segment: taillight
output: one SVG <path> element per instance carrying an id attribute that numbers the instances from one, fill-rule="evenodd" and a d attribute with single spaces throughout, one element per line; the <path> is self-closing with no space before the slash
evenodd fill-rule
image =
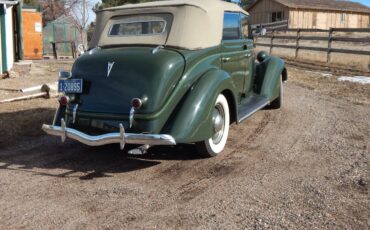
<path id="1" fill-rule="evenodd" d="M 61 106 L 65 106 L 70 102 L 70 98 L 67 96 L 63 96 L 59 98 L 59 102 Z"/>
<path id="2" fill-rule="evenodd" d="M 143 104 L 141 99 L 137 98 L 133 98 L 131 102 L 131 106 L 135 109 L 139 109 L 142 107 L 142 103 Z"/>

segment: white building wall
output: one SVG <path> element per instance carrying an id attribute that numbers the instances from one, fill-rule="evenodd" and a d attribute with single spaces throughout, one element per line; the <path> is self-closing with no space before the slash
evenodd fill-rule
<path id="1" fill-rule="evenodd" d="M 13 19 L 12 14 L 13 6 L 7 6 L 6 9 L 5 19 L 6 27 L 6 42 L 7 62 L 7 66 L 9 70 L 13 67 L 14 61 L 14 47 L 13 32 L 14 34 L 13 27 Z"/>

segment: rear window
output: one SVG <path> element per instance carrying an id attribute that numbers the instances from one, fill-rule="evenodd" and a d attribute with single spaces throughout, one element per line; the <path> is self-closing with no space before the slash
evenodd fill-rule
<path id="1" fill-rule="evenodd" d="M 151 35 L 156 35 L 164 33 L 166 29 L 166 24 L 167 24 L 165 20 L 140 20 L 142 21 L 126 22 L 122 22 L 114 24 L 112 26 L 109 32 L 109 36 L 130 36 Z"/>
<path id="2" fill-rule="evenodd" d="M 147 14 L 137 14 L 121 15 L 110 18 L 107 22 L 100 38 L 99 43 L 107 46 L 112 45 L 129 45 L 133 44 L 154 45 L 163 45 L 166 43 L 169 33 L 170 33 L 173 20 L 173 15 L 170 13 L 149 13 Z"/>

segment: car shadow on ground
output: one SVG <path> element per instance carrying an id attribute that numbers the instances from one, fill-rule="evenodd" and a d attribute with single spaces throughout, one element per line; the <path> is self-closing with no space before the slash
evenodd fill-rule
<path id="1" fill-rule="evenodd" d="M 68 141 L 64 144 L 59 144 L 60 140 L 53 137 L 41 137 L 45 143 L 31 149 L 25 149 L 0 153 L 0 170 L 15 170 L 33 173 L 39 175 L 58 177 L 76 177 L 72 174 L 78 173 L 81 180 L 87 180 L 96 178 L 109 177 L 114 176 L 111 174 L 125 173 L 148 168 L 161 164 L 164 161 L 194 160 L 201 159 L 192 146 L 160 147 L 158 146 L 149 151 L 146 155 L 136 156 L 129 155 L 126 149 L 122 151 L 119 149 L 119 145 L 111 145 L 91 148 L 72 141 Z"/>
<path id="2" fill-rule="evenodd" d="M 68 139 L 66 143 L 61 143 L 60 138 L 48 136 L 41 131 L 41 126 L 44 122 L 42 119 L 53 114 L 55 110 L 49 109 L 35 109 L 33 110 L 19 111 L 15 114 L 7 113 L 0 113 L 0 122 L 13 122 L 12 131 L 8 133 L 2 132 L 2 145 L 0 149 L 0 170 L 16 170 L 40 175 L 58 177 L 74 177 L 77 175 L 82 180 L 113 176 L 111 174 L 131 172 L 137 170 L 141 170 L 158 165 L 163 161 L 194 160 L 202 159 L 196 152 L 195 146 L 189 145 L 182 145 L 170 147 L 164 146 L 156 146 L 150 149 L 146 155 L 134 156 L 128 154 L 127 151 L 136 146 L 126 146 L 122 152 L 118 144 L 96 147 L 89 147 Z M 51 122 L 47 119 L 46 123 Z M 13 141 L 5 141 L 11 139 Z"/>
<path id="3" fill-rule="evenodd" d="M 2 112 L 2 106 L 6 106 L 8 107 L 7 111 L 13 105 L 8 104 L 1 105 L 0 110 L 0 150 L 7 147 L 11 146 L 16 145 L 21 142 L 27 140 L 31 140 L 42 135 L 44 131 L 40 130 L 43 123 L 51 123 L 56 109 L 49 108 L 45 108 L 27 109 L 18 111 L 6 112 Z"/>

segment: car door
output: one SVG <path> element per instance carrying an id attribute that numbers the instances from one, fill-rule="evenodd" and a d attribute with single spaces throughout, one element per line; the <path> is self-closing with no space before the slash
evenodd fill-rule
<path id="1" fill-rule="evenodd" d="M 238 101 L 240 101 L 242 96 L 244 96 L 246 71 L 247 59 L 245 55 L 247 54 L 246 50 L 247 50 L 245 39 L 242 38 L 241 24 L 240 19 L 240 13 L 229 12 L 225 12 L 224 15 L 223 36 L 222 45 L 221 68 L 227 72 L 228 72 L 231 77 L 234 84 L 237 88 L 238 97 Z"/>
<path id="2" fill-rule="evenodd" d="M 245 68 L 244 87 L 243 92 L 244 90 L 244 95 L 247 96 L 253 91 L 254 73 L 254 68 L 255 56 L 253 51 L 254 47 L 253 42 L 249 20 L 249 16 L 246 15 L 242 13 L 240 14 L 241 20 L 240 19 L 241 23 L 242 34 L 244 53 L 244 62 L 245 64 L 243 68 Z"/>

